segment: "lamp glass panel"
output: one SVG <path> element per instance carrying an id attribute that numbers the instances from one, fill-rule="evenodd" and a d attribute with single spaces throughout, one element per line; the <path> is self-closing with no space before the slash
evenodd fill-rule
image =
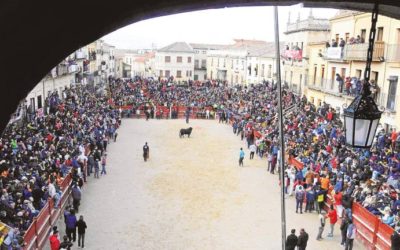
<path id="1" fill-rule="evenodd" d="M 371 146 L 376 134 L 376 130 L 378 126 L 379 120 L 380 119 L 375 119 L 377 120 L 373 120 L 371 128 L 370 133 L 367 144 L 367 146 Z"/>
<path id="2" fill-rule="evenodd" d="M 346 134 L 345 132 L 346 139 L 346 143 L 351 145 L 353 144 L 352 140 L 353 136 L 353 117 L 349 117 L 345 116 L 345 124 Z"/>
<path id="3" fill-rule="evenodd" d="M 361 119 L 356 119 L 355 127 L 354 131 L 355 135 L 354 142 L 354 146 L 366 146 L 366 142 L 368 133 L 369 126 L 372 121 L 371 120 Z"/>

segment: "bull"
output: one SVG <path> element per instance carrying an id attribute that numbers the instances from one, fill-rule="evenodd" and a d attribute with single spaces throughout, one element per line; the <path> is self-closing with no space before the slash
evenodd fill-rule
<path id="1" fill-rule="evenodd" d="M 192 131 L 192 127 L 190 127 L 186 129 L 180 129 L 179 137 L 181 138 L 185 135 L 188 135 L 188 139 L 190 136 Z"/>

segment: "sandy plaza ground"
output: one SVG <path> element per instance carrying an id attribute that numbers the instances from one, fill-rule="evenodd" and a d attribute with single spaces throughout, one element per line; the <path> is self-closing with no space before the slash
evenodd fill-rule
<path id="1" fill-rule="evenodd" d="M 81 206 L 78 216 L 83 213 L 87 226 L 85 249 L 192 250 L 196 249 L 225 250 L 281 249 L 280 199 L 278 175 L 272 175 L 266 171 L 267 161 L 256 156 L 254 160 L 249 160 L 249 152 L 245 146 L 245 142 L 233 134 L 231 126 L 212 120 L 193 120 L 187 125 L 184 120 L 150 120 L 124 119 L 116 142 L 109 145 L 108 154 L 107 175 L 94 180 L 92 175 L 83 189 Z M 340 225 L 336 225 L 333 239 L 325 237 L 330 225 L 325 226 L 324 241 L 315 241 L 318 230 L 318 214 L 296 214 L 294 197 L 286 198 L 287 230 L 305 228 L 310 237 L 307 249 L 335 250 L 344 249 L 340 244 Z M 191 138 L 179 138 L 178 133 L 180 128 L 186 128 L 190 126 L 194 128 Z M 148 162 L 143 162 L 142 147 L 146 141 L 150 145 L 150 158 Z M 239 147 L 245 148 L 246 155 L 243 168 L 238 166 Z M 64 234 L 64 221 L 60 218 L 59 225 L 62 238 Z M 78 249 L 76 241 L 72 249 Z M 353 249 L 363 249 L 357 245 Z"/>

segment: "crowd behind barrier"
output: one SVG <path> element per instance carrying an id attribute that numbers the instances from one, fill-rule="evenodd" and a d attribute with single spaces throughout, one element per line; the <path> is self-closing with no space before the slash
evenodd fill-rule
<path id="1" fill-rule="evenodd" d="M 19 249 L 23 244 L 20 235 L 25 235 L 26 246 L 39 246 L 43 240 L 42 230 L 52 217 L 47 217 L 44 211 L 53 211 L 52 206 L 63 206 L 69 194 L 58 188 L 71 173 L 71 183 L 83 183 L 105 150 L 111 138 L 116 138 L 120 116 L 125 106 L 126 116 L 135 115 L 157 118 L 157 110 L 163 110 L 163 118 L 193 117 L 200 111 L 218 118 L 220 124 L 231 121 L 233 132 L 247 142 L 247 146 L 256 145 L 258 155 L 266 160 L 270 172 L 274 173 L 279 167 L 279 155 L 276 86 L 270 82 L 248 86 L 230 86 L 216 81 L 190 82 L 183 87 L 167 81 L 158 81 L 138 78 L 133 81 L 117 80 L 110 82 L 110 92 L 108 97 L 94 95 L 86 86 L 77 86 L 51 95 L 46 101 L 44 115 L 29 114 L 26 127 L 9 126 L 3 135 L 0 146 L 0 168 L 2 192 L 0 207 L 0 219 L 11 227 L 10 233 L 2 235 L 3 244 L 11 237 L 14 249 Z M 292 165 L 285 166 L 287 193 L 293 193 L 296 186 L 302 185 L 309 191 L 317 191 L 325 194 L 325 201 L 329 203 L 332 196 L 336 206 L 339 202 L 351 204 L 345 214 L 354 220 L 359 230 L 360 238 L 369 239 L 368 232 L 372 232 L 372 244 L 387 250 L 391 226 L 397 229 L 400 217 L 399 184 L 399 147 L 400 137 L 397 132 L 380 130 L 372 150 L 352 150 L 345 146 L 342 124 L 337 114 L 325 103 L 317 108 L 304 98 L 284 90 L 283 106 L 285 110 L 285 140 L 288 158 Z M 376 224 L 363 223 L 372 213 Z M 339 193 L 343 197 L 343 201 L 337 199 Z"/>
<path id="2" fill-rule="evenodd" d="M 288 195 L 294 195 L 297 186 L 304 186 L 306 192 L 314 192 L 313 198 L 322 193 L 326 203 L 331 196 L 335 206 L 340 208 L 339 216 L 352 221 L 361 229 L 359 235 L 367 234 L 361 222 L 368 218 L 367 214 L 373 216 L 377 222 L 372 226 L 368 227 L 374 236 L 371 244 L 382 246 L 390 241 L 388 234 L 391 228 L 400 229 L 400 212 L 399 189 L 400 165 L 399 161 L 400 135 L 393 129 L 389 131 L 379 128 L 377 132 L 375 141 L 371 150 L 351 149 L 346 146 L 342 122 L 335 109 L 324 103 L 318 107 L 309 102 L 305 96 L 301 97 L 284 89 L 283 93 L 284 121 L 286 153 L 293 164 L 285 166 L 285 177 Z M 184 86 L 178 86 L 173 83 L 143 79 L 137 79 L 127 84 L 116 84 L 113 100 L 120 105 L 131 105 L 133 114 L 139 109 L 150 114 L 160 105 L 166 107 L 183 106 L 190 112 L 196 108 L 212 107 L 220 123 L 231 121 L 233 132 L 246 142 L 248 147 L 255 143 L 258 155 L 266 159 L 269 171 L 274 174 L 279 167 L 279 155 L 276 84 L 269 82 L 248 86 L 229 86 L 213 81 L 209 81 L 198 84 L 192 82 Z M 362 208 L 363 213 L 356 212 L 356 217 L 352 209 L 355 202 L 358 209 Z"/>
<path id="3" fill-rule="evenodd" d="M 73 183 L 76 189 L 80 189 L 106 150 L 108 143 L 117 135 L 116 131 L 120 123 L 120 114 L 118 109 L 113 109 L 107 102 L 107 98 L 99 91 L 102 86 L 83 85 L 77 84 L 58 92 L 51 93 L 44 102 L 44 107 L 40 108 L 41 112 L 36 112 L 33 106 L 27 107 L 27 111 L 22 123 L 9 123 L 0 139 L 0 221 L 9 226 L 0 228 L 0 243 L 4 249 L 40 249 L 47 239 L 50 226 L 59 217 L 61 209 L 68 200 L 70 187 Z"/>

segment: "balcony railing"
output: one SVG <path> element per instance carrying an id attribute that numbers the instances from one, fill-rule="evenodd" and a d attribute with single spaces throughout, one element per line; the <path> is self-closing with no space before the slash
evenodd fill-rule
<path id="1" fill-rule="evenodd" d="M 364 44 L 346 44 L 344 48 L 344 60 L 346 60 L 365 61 L 367 57 L 368 48 L 368 44 L 366 43 L 362 43 Z M 374 61 L 383 61 L 384 59 L 384 55 L 385 43 L 380 41 L 376 41 L 374 45 L 373 58 Z"/>
<path id="2" fill-rule="evenodd" d="M 82 51 L 76 51 L 75 54 L 75 58 L 79 60 L 82 59 L 86 59 L 86 54 Z"/>
<path id="3" fill-rule="evenodd" d="M 335 61 L 336 60 L 342 61 L 343 60 L 352 61 L 350 60 L 359 61 L 364 61 L 367 59 L 368 45 L 366 42 L 361 44 L 347 44 L 343 47 L 329 47 L 325 50 L 324 57 L 327 60 L 331 60 Z M 373 61 L 381 61 L 385 60 L 384 55 L 385 57 L 385 43 L 380 41 L 376 41 L 374 45 L 373 57 Z M 400 59 L 400 48 L 398 52 L 397 59 Z M 393 46 L 392 50 L 398 49 Z M 389 56 L 390 54 L 389 50 L 388 52 Z"/>
<path id="4" fill-rule="evenodd" d="M 325 50 L 324 57 L 327 60 L 343 60 L 344 49 L 341 47 L 329 47 Z"/>
<path id="5" fill-rule="evenodd" d="M 286 50 L 282 51 L 281 57 L 287 60 L 300 61 L 302 60 L 302 50 L 290 49 L 292 50 Z"/>

